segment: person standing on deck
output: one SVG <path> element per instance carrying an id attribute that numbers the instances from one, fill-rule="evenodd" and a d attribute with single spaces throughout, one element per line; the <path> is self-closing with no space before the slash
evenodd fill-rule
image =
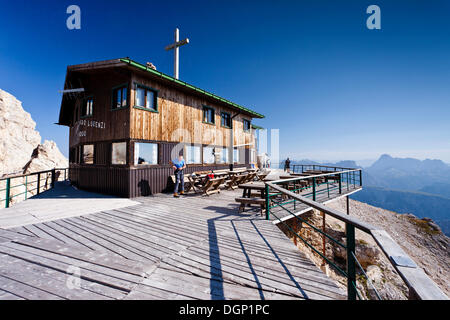
<path id="1" fill-rule="evenodd" d="M 186 168 L 186 164 L 185 161 L 181 155 L 177 159 L 172 161 L 174 172 L 174 173 L 176 180 L 174 192 L 174 197 L 179 197 L 178 190 L 179 192 L 179 188 L 181 185 L 181 189 L 180 194 L 183 195 L 184 193 L 184 171 L 182 171 Z"/>
<path id="2" fill-rule="evenodd" d="M 289 157 L 288 157 L 285 162 L 284 171 L 288 171 L 286 172 L 290 173 L 290 161 Z"/>

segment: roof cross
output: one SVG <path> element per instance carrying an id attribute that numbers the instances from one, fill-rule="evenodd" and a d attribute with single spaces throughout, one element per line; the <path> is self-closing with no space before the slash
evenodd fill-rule
<path id="1" fill-rule="evenodd" d="M 181 46 L 189 43 L 189 39 L 187 38 L 183 40 L 179 41 L 179 30 L 177 27 L 175 30 L 175 41 L 174 43 L 167 46 L 165 48 L 166 51 L 174 49 L 174 78 L 177 79 L 179 78 L 179 47 Z"/>

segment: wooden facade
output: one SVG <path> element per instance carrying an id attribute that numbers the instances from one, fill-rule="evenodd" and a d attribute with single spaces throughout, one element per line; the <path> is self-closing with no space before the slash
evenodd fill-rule
<path id="1" fill-rule="evenodd" d="M 65 90 L 83 88 L 83 93 L 65 93 L 62 101 L 59 124 L 68 126 L 70 130 L 69 144 L 70 180 L 79 187 L 88 190 L 128 197 L 132 197 L 170 191 L 171 187 L 171 160 L 179 154 L 185 154 L 187 146 L 196 146 L 196 151 L 200 150 L 200 158 L 188 163 L 187 173 L 228 168 L 230 164 L 230 157 L 214 158 L 214 163 L 206 162 L 203 153 L 205 147 L 213 148 L 216 154 L 228 152 L 230 145 L 230 135 L 233 130 L 233 145 L 239 155 L 234 163 L 235 167 L 249 166 L 252 162 L 256 162 L 256 144 L 254 131 L 251 127 L 244 130 L 244 122 L 250 123 L 253 118 L 263 118 L 260 114 L 209 93 L 127 59 L 117 59 L 68 67 L 65 85 Z M 150 143 L 157 146 L 153 164 L 138 164 L 136 147 L 136 143 Z M 120 146 L 126 147 L 126 160 L 119 162 L 113 159 L 113 147 L 119 150 L 119 143 L 125 143 Z M 142 107 L 142 92 L 149 94 L 143 98 L 152 103 L 152 108 Z M 210 119 L 213 123 L 204 120 L 204 108 L 211 110 Z M 232 127 L 224 125 L 222 117 L 227 118 Z M 117 96 L 121 96 L 123 100 L 118 108 Z M 91 110 L 86 106 L 91 102 Z"/>

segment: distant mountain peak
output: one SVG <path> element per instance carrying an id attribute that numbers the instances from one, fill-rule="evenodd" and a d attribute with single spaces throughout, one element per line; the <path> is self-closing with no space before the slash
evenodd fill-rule
<path id="1" fill-rule="evenodd" d="M 393 159 L 393 157 L 388 154 L 382 154 L 378 160 L 387 159 Z"/>

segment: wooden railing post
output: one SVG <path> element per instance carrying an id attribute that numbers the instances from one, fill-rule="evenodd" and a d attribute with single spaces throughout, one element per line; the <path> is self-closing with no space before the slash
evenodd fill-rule
<path id="1" fill-rule="evenodd" d="M 266 183 L 265 189 L 266 205 L 266 220 L 270 220 L 270 204 L 269 191 L 269 187 Z"/>
<path id="2" fill-rule="evenodd" d="M 323 231 L 322 238 L 322 252 L 323 256 L 326 257 L 326 236 L 325 238 L 326 230 L 326 217 L 324 212 L 321 212 L 322 218 L 322 233 Z M 325 266 L 326 262 L 325 258 L 324 258 L 323 257 L 322 265 Z"/>
<path id="3" fill-rule="evenodd" d="M 55 185 L 56 171 L 54 167 L 51 171 L 51 188 L 53 189 Z"/>
<path id="4" fill-rule="evenodd" d="M 316 201 L 316 178 L 312 178 L 313 184 L 313 201 Z"/>
<path id="5" fill-rule="evenodd" d="M 346 227 L 347 249 L 347 288 L 348 300 L 356 300 L 357 293 L 356 290 L 356 269 L 354 256 L 355 254 L 355 228 L 351 223 L 346 223 Z"/>
<path id="6" fill-rule="evenodd" d="M 339 176 L 339 194 L 342 194 L 342 173 L 340 173 Z"/>
<path id="7" fill-rule="evenodd" d="M 28 180 L 28 176 L 25 176 L 25 200 L 27 200 L 27 195 L 28 189 L 27 191 Z"/>
<path id="8" fill-rule="evenodd" d="M 38 173 L 37 176 L 37 194 L 41 193 L 40 192 L 40 173 Z"/>
<path id="9" fill-rule="evenodd" d="M 350 213 L 349 198 L 350 197 L 346 196 L 346 207 L 347 215 L 351 214 Z"/>
<path id="10" fill-rule="evenodd" d="M 10 178 L 7 178 L 6 183 L 6 188 L 5 192 L 6 190 L 5 204 L 5 208 L 9 208 L 10 198 L 10 182 L 11 184 Z"/>

